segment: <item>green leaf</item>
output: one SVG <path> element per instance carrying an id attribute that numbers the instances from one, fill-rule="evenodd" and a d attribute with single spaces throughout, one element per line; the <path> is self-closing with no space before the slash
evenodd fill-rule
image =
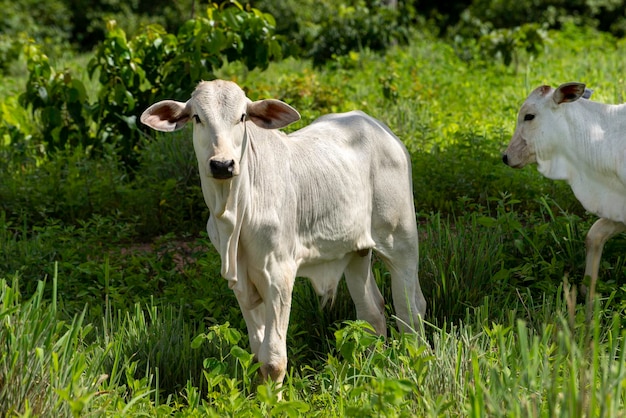
<path id="1" fill-rule="evenodd" d="M 197 349 L 201 347 L 203 343 L 206 338 L 206 334 L 202 333 L 194 338 L 193 339 L 191 343 L 191 348 L 193 349 Z"/>
<path id="2" fill-rule="evenodd" d="M 253 354 L 250 353 L 240 347 L 236 345 L 232 347 L 231 348 L 230 353 L 244 365 L 248 365 L 252 358 L 253 358 Z"/>
<path id="3" fill-rule="evenodd" d="M 498 225 L 498 221 L 494 218 L 485 216 L 481 216 L 476 219 L 476 221 L 481 225 L 490 228 Z"/>
<path id="4" fill-rule="evenodd" d="M 310 408 L 309 404 L 302 401 L 282 401 L 272 408 L 272 415 L 276 416 L 279 414 L 284 414 L 290 417 L 301 417 L 303 413 L 309 412 Z"/>

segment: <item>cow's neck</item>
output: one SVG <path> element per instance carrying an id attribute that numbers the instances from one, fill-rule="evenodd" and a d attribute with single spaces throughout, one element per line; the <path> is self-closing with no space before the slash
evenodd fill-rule
<path id="1" fill-rule="evenodd" d="M 570 132 L 568 141 L 563 141 L 564 147 L 555 151 L 548 158 L 542 159 L 538 158 L 538 170 L 548 178 L 567 181 L 578 199 L 586 210 L 599 216 L 626 223 L 626 168 L 626 153 L 626 105 L 607 105 L 595 102 L 582 102 L 585 112 L 574 112 L 568 116 L 570 123 Z M 581 115 L 589 115 L 581 119 Z"/>
<path id="2" fill-rule="evenodd" d="M 222 262 L 221 275 L 230 281 L 231 289 L 237 282 L 237 256 L 241 227 L 246 208 L 246 199 L 241 197 L 248 186 L 249 180 L 246 160 L 249 153 L 247 149 L 249 145 L 247 129 L 244 134 L 244 140 L 242 144 L 242 152 L 240 162 L 240 174 L 228 180 L 216 180 L 208 178 L 203 179 L 203 191 L 207 205 L 211 214 L 207 227 L 209 237 L 220 254 Z"/>
<path id="3" fill-rule="evenodd" d="M 565 180 L 571 183 L 582 173 L 589 172 L 596 172 L 602 175 L 614 175 L 616 167 L 623 166 L 622 162 L 615 159 L 624 158 L 624 150 L 626 143 L 626 105 L 610 105 L 584 100 L 570 105 L 569 112 L 565 114 L 569 131 L 565 138 L 558 138 L 558 143 L 553 143 L 548 152 L 544 152 L 537 155 L 538 169 L 546 177 L 556 180 Z"/>

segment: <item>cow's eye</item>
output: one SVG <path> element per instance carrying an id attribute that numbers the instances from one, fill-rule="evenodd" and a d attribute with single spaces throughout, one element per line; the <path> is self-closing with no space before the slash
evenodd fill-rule
<path id="1" fill-rule="evenodd" d="M 241 116 L 240 121 L 241 123 L 245 122 L 247 115 L 248 114 L 244 113 Z"/>
<path id="2" fill-rule="evenodd" d="M 533 114 L 526 114 L 524 117 L 524 121 L 530 121 L 534 119 L 535 117 L 535 115 Z"/>
<path id="3" fill-rule="evenodd" d="M 200 122 L 201 124 L 201 121 L 198 115 L 193 115 L 194 122 L 199 124 Z"/>

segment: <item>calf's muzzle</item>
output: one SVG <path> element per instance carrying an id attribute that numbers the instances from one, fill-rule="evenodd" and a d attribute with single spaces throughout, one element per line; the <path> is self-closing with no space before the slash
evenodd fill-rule
<path id="1" fill-rule="evenodd" d="M 213 177 L 217 179 L 228 179 L 233 177 L 233 174 L 235 165 L 235 161 L 233 160 L 219 161 L 221 160 L 211 160 L 209 164 L 210 170 Z"/>

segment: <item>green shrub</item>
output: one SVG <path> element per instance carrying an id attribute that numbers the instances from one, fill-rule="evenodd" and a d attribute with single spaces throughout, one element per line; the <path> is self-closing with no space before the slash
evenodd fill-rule
<path id="1" fill-rule="evenodd" d="M 23 0 L 18 2 L 7 0 L 0 0 L 0 7 L 2 11 L 0 18 L 0 71 L 4 71 L 18 58 L 21 44 L 32 38 L 48 55 L 59 56 L 65 51 L 71 50 L 70 37 L 71 27 L 70 10 L 64 0 L 52 0 L 43 2 L 35 0 Z"/>
<path id="2" fill-rule="evenodd" d="M 0 33 L 0 73 L 7 73 L 11 65 L 17 61 L 20 56 L 23 40 L 18 37 L 14 35 L 7 35 L 3 33 Z"/>
<path id="3" fill-rule="evenodd" d="M 199 81 L 215 78 L 214 73 L 226 60 L 232 61 L 239 60 L 249 68 L 266 67 L 270 61 L 281 56 L 280 46 L 273 32 L 273 19 L 255 10 L 246 13 L 240 6 L 220 8 L 210 4 L 205 16 L 189 20 L 179 29 L 177 35 L 169 34 L 161 27 L 156 25 L 147 26 L 144 32 L 128 40 L 125 33 L 111 21 L 106 37 L 89 66 L 90 76 L 97 72 L 101 85 L 94 117 L 98 124 L 97 136 L 104 142 L 112 143 L 121 149 L 124 160 L 134 165 L 135 149 L 142 132 L 137 123 L 137 116 L 151 104 L 161 98 L 186 100 Z"/>
<path id="4" fill-rule="evenodd" d="M 262 0 L 249 2 L 256 7 L 272 14 L 276 19 L 278 33 L 293 41 L 288 47 L 289 53 L 302 57 L 310 58 L 317 67 L 329 61 L 333 61 L 347 55 L 351 52 L 358 52 L 367 49 L 382 51 L 395 43 L 406 43 L 409 35 L 409 29 L 415 17 L 413 7 L 407 2 L 401 2 L 397 8 L 390 8 L 384 0 L 354 0 L 339 3 L 327 0 L 321 1 L 289 1 Z"/>
<path id="5" fill-rule="evenodd" d="M 165 0 L 134 0 L 130 1 L 116 0 L 65 0 L 71 10 L 72 34 L 72 41 L 78 45 L 82 51 L 90 51 L 105 39 L 107 31 L 107 22 L 114 19 L 127 34 L 134 36 L 140 33 L 143 27 L 150 23 L 157 23 L 168 29 L 170 32 L 174 32 L 187 20 L 195 17 L 196 7 L 202 12 L 203 4 L 197 4 L 192 0 L 184 0 L 173 2 Z"/>
<path id="6" fill-rule="evenodd" d="M 368 1 L 358 0 L 351 3 L 331 6 L 323 2 L 323 8 L 317 16 L 317 29 L 313 40 L 310 45 L 306 45 L 305 56 L 312 58 L 314 65 L 320 65 L 332 59 L 346 55 L 352 51 L 359 51 L 365 48 L 376 50 L 383 50 L 391 45 L 395 41 L 406 42 L 407 38 L 406 28 L 398 25 L 398 11 L 390 8 L 380 1 Z"/>
<path id="7" fill-rule="evenodd" d="M 530 23 L 546 24 L 556 29 L 566 22 L 572 20 L 579 26 L 600 26 L 605 29 L 613 22 L 623 16 L 624 0 L 543 0 L 539 1 L 529 0 L 521 0 L 513 3 L 505 0 L 473 0 L 469 8 L 472 14 L 482 21 L 491 23 L 495 28 L 510 28 Z"/>
<path id="8" fill-rule="evenodd" d="M 500 27 L 494 24 L 489 20 L 484 20 L 472 14 L 474 10 L 470 8 L 462 14 L 459 22 L 453 27 L 449 28 L 449 36 L 453 41 L 458 54 L 465 62 L 477 62 L 483 65 L 487 62 L 496 59 L 502 62 L 506 67 L 514 63 L 516 71 L 523 57 L 535 58 L 544 51 L 545 44 L 548 39 L 547 33 L 548 23 L 524 23 L 511 27 Z"/>
<path id="9" fill-rule="evenodd" d="M 3 169 L 0 172 L 9 173 L 12 166 L 18 165 L 21 160 L 43 155 L 43 153 L 32 140 L 34 133 L 36 129 L 33 125 L 30 112 L 20 105 L 19 95 L 7 95 L 3 100 L 0 110 L 0 165 Z"/>
<path id="10" fill-rule="evenodd" d="M 59 73 L 51 66 L 48 58 L 36 44 L 27 44 L 24 49 L 29 76 L 26 85 L 26 90 L 20 97 L 20 101 L 23 107 L 32 111 L 38 124 L 38 138 L 43 142 L 46 152 L 50 152 L 78 146 L 88 149 L 98 145 L 92 129 L 92 123 L 91 110 L 88 104 L 88 99 L 83 82 L 73 77 L 69 69 Z"/>
<path id="11" fill-rule="evenodd" d="M 29 74 L 25 93 L 21 97 L 21 105 L 31 109 L 39 126 L 38 138 L 48 152 L 75 146 L 102 151 L 106 148 L 113 150 L 132 168 L 137 165 L 137 146 L 143 134 L 137 123 L 137 116 L 156 100 L 164 97 L 186 100 L 198 81 L 215 78 L 214 71 L 228 61 L 240 61 L 248 68 L 266 68 L 271 60 L 282 57 L 279 39 L 273 33 L 273 18 L 256 10 L 245 11 L 236 2 L 229 7 L 222 7 L 212 4 L 206 9 L 206 15 L 186 22 L 174 36 L 157 25 L 151 25 L 136 36 L 128 40 L 125 32 L 116 25 L 114 21 L 110 22 L 105 40 L 98 48 L 88 67 L 90 77 L 97 76 L 100 83 L 96 101 L 91 102 L 83 82 L 68 70 L 56 72 L 48 58 L 34 43 L 25 48 Z"/>

